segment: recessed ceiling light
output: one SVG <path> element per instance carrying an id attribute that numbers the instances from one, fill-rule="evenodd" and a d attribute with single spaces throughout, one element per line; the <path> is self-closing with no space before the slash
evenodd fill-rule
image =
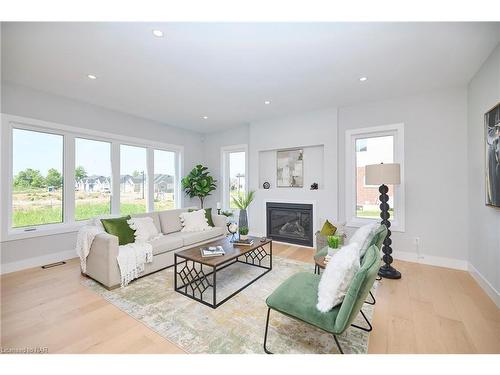
<path id="1" fill-rule="evenodd" d="M 208 118 L 208 116 L 203 116 L 203 119 L 207 120 Z"/>
<path id="2" fill-rule="evenodd" d="M 152 32 L 154 36 L 160 38 L 164 36 L 163 32 L 160 30 L 153 30 Z"/>
<path id="3" fill-rule="evenodd" d="M 360 77 L 359 80 L 359 81 L 363 82 L 367 81 L 368 78 L 363 76 L 364 77 Z"/>
<path id="4" fill-rule="evenodd" d="M 268 105 L 272 102 L 270 100 L 266 100 L 265 102 L 264 100 L 264 104 Z"/>
<path id="5" fill-rule="evenodd" d="M 98 77 L 92 74 L 88 74 L 87 77 L 92 80 L 96 80 L 97 78 Z"/>

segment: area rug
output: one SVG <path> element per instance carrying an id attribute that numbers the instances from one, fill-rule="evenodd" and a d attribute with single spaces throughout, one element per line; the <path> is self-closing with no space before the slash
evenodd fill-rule
<path id="1" fill-rule="evenodd" d="M 263 353 L 263 341 L 267 308 L 265 300 L 272 291 L 291 275 L 302 271 L 313 272 L 314 265 L 275 256 L 273 260 L 273 270 L 216 309 L 211 308 L 175 292 L 173 286 L 173 268 L 167 269 L 139 279 L 125 287 L 109 291 L 91 279 L 83 279 L 82 283 L 125 312 L 189 353 Z M 332 335 L 306 324 L 272 311 L 271 315 L 268 348 L 275 353 L 338 353 Z M 262 270 L 258 268 L 235 263 L 217 274 L 218 296 L 223 297 L 243 285 Z M 338 338 L 345 353 L 367 353 L 369 333 L 351 327 Z M 363 310 L 368 319 L 372 320 L 373 306 L 365 304 Z M 362 326 L 367 326 L 360 314 L 355 323 Z"/>

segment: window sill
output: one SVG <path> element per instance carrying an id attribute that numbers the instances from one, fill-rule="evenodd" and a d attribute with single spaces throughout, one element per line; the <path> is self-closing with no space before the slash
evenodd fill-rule
<path id="1" fill-rule="evenodd" d="M 380 222 L 381 219 L 364 218 L 360 218 L 356 217 L 357 218 L 352 218 L 347 221 L 346 226 L 349 227 L 353 227 L 358 228 L 364 225 L 366 225 L 375 222 Z M 404 227 L 399 221 L 395 220 L 391 220 L 391 225 L 390 230 L 393 232 L 405 232 L 405 228 Z"/>
<path id="2" fill-rule="evenodd" d="M 24 239 L 55 235 L 67 233 L 77 232 L 83 225 L 89 224 L 87 220 L 84 221 L 65 224 L 49 224 L 41 226 L 35 227 L 37 229 L 29 231 L 25 231 L 26 228 L 19 228 L 10 230 L 4 238 L 3 236 L 2 242 L 6 242 Z"/>

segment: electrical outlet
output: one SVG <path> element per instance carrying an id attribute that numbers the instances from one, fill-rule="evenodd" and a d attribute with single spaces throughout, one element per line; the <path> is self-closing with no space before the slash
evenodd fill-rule
<path id="1" fill-rule="evenodd" d="M 417 259 L 423 259 L 423 255 L 421 253 L 422 246 L 422 242 L 420 237 L 415 237 L 414 239 L 415 251 L 417 255 Z"/>

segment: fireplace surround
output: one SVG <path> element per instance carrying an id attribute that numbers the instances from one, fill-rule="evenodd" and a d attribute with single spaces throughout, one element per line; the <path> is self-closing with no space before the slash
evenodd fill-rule
<path id="1" fill-rule="evenodd" d="M 266 217 L 267 237 L 272 239 L 278 241 L 312 247 L 313 245 L 313 204 L 273 202 L 266 202 Z"/>

